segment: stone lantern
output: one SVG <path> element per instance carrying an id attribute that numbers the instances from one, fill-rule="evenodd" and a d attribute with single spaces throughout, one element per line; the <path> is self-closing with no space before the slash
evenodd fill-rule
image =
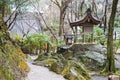
<path id="1" fill-rule="evenodd" d="M 68 34 L 65 34 L 67 35 L 64 35 L 64 37 L 66 45 L 71 45 L 73 43 L 73 39 L 74 35 L 70 34 L 72 35 Z"/>

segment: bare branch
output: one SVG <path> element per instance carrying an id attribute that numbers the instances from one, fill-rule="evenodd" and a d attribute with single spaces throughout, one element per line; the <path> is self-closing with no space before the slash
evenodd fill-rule
<path id="1" fill-rule="evenodd" d="M 10 32 L 14 27 L 15 23 L 16 25 L 16 20 L 15 20 L 9 29 Z"/>
<path id="2" fill-rule="evenodd" d="M 40 12 L 39 13 L 39 14 L 43 20 L 47 28 L 56 40 L 56 43 L 58 41 L 56 37 L 52 31 L 48 26 L 44 18 Z"/>
<path id="3" fill-rule="evenodd" d="M 13 24 L 17 17 L 18 13 L 15 13 L 15 16 L 8 26 L 7 29 L 10 29 L 12 24 Z"/>
<path id="4" fill-rule="evenodd" d="M 25 23 L 29 26 L 28 30 L 32 28 L 33 29 L 37 32 L 37 31 L 38 30 L 33 27 L 35 24 L 34 22 L 31 26 L 30 23 L 26 22 Z M 28 32 L 28 31 L 27 30 L 27 32 Z"/>
<path id="5" fill-rule="evenodd" d="M 55 4 L 60 8 L 61 8 L 60 3 L 56 0 L 55 1 L 51 0 L 51 2 L 53 2 Z"/>
<path id="6" fill-rule="evenodd" d="M 8 22 L 15 13 L 17 11 L 18 7 L 14 10 L 16 11 L 13 11 L 13 12 L 5 22 L 6 25 Z"/>
<path id="7" fill-rule="evenodd" d="M 43 16 L 36 6 L 34 4 L 33 6 L 38 12 L 38 13 L 42 19 L 46 26 L 46 27 L 50 32 L 56 40 L 56 43 L 58 41 L 56 37 L 52 31 L 48 26 Z M 56 0 L 56 1 L 57 1 L 58 0 Z M 31 3 L 32 3 L 32 2 L 31 1 Z"/>
<path id="8" fill-rule="evenodd" d="M 9 17 L 5 22 L 6 25 L 7 23 L 16 12 L 21 5 L 26 2 L 28 1 L 26 0 L 24 1 L 19 4 L 18 5 L 11 15 Z"/>

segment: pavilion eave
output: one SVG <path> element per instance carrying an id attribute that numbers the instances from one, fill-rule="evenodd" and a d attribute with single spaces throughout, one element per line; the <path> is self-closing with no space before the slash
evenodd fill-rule
<path id="1" fill-rule="evenodd" d="M 82 26 L 85 24 L 89 23 L 90 24 L 96 25 L 100 24 L 100 21 L 94 18 L 91 14 L 92 13 L 88 13 L 82 20 L 75 22 L 70 23 L 70 25 L 71 27 Z"/>

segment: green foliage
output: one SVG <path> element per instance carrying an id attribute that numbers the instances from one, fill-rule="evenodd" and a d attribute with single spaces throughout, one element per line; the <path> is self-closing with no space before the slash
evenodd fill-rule
<path id="1" fill-rule="evenodd" d="M 120 26 L 120 20 L 115 20 L 114 23 L 115 28 L 116 27 Z"/>
<path id="2" fill-rule="evenodd" d="M 0 37 L 4 35 L 3 34 L 0 30 Z"/>
<path id="3" fill-rule="evenodd" d="M 120 39 L 118 40 L 113 41 L 114 47 L 116 46 L 117 48 L 117 46 L 120 47 Z"/>
<path id="4" fill-rule="evenodd" d="M 6 42 L 5 37 L 4 38 L 5 33 L 0 31 L 0 43 L 3 44 Z"/>
<path id="5" fill-rule="evenodd" d="M 29 8 L 25 6 L 29 6 L 27 5 L 31 3 L 27 0 L 0 0 L 0 13 L 2 13 L 2 9 L 3 3 L 5 3 L 6 9 L 8 15 L 11 14 L 13 8 L 14 10 L 16 7 L 20 10 L 19 11 L 23 12 L 21 11 L 25 11 Z"/>
<path id="6" fill-rule="evenodd" d="M 4 2 L 7 8 L 7 13 L 8 15 L 11 11 L 11 10 L 10 6 L 16 1 L 14 0 L 0 0 L 0 13 L 2 13 L 1 10 L 2 12 L 2 7 Z"/>
<path id="7" fill-rule="evenodd" d="M 91 36 L 90 34 L 86 34 L 85 37 L 86 42 L 90 42 Z"/>
<path id="8" fill-rule="evenodd" d="M 120 39 L 115 40 L 113 41 L 113 45 L 115 52 L 116 54 L 116 52 L 120 47 Z"/>
<path id="9" fill-rule="evenodd" d="M 7 69 L 3 67 L 1 67 L 0 70 L 0 77 L 4 77 L 5 79 L 6 80 L 15 80 L 15 78 L 12 73 L 11 69 Z M 3 73 L 4 73 L 4 74 L 3 75 Z"/>
<path id="10" fill-rule="evenodd" d="M 30 36 L 27 36 L 24 42 L 27 44 L 35 46 L 33 45 L 37 46 L 41 46 L 38 44 L 42 44 L 49 43 L 51 46 L 52 44 L 50 38 L 50 36 L 43 34 L 34 34 Z"/>
<path id="11" fill-rule="evenodd" d="M 23 41 L 24 41 L 22 36 L 20 35 L 14 34 L 12 34 L 10 35 L 14 42 L 16 42 L 20 47 L 22 45 Z"/>
<path id="12" fill-rule="evenodd" d="M 120 76 L 120 71 L 116 71 L 115 74 L 116 75 Z"/>
<path id="13" fill-rule="evenodd" d="M 107 40 L 106 35 L 105 37 L 103 29 L 100 28 L 96 26 L 95 28 L 94 26 L 94 40 L 98 43 L 105 44 Z"/>
<path id="14" fill-rule="evenodd" d="M 65 45 L 65 41 L 63 41 L 59 36 L 58 39 L 58 46 L 60 47 Z"/>
<path id="15" fill-rule="evenodd" d="M 94 41 L 97 43 L 105 44 L 107 40 L 105 34 L 104 36 L 104 32 L 103 29 L 102 29 L 97 26 L 95 26 L 94 29 Z M 91 38 L 91 35 L 90 34 L 86 34 L 85 37 L 86 42 L 90 42 Z"/>
<path id="16" fill-rule="evenodd" d="M 46 46 L 44 45 L 49 44 L 49 48 L 50 47 L 54 45 L 51 40 L 50 36 L 49 36 L 45 34 L 33 34 L 31 35 L 26 37 L 23 42 L 23 48 L 32 49 L 32 50 L 36 49 L 41 50 L 45 50 L 46 48 Z"/>
<path id="17" fill-rule="evenodd" d="M 95 37 L 99 36 L 104 34 L 104 33 L 103 29 L 99 28 L 100 27 L 96 26 L 94 28 L 94 33 Z"/>

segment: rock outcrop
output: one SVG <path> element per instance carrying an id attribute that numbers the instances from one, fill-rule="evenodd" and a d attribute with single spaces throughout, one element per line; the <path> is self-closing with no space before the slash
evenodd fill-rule
<path id="1" fill-rule="evenodd" d="M 19 48 L 14 46 L 11 42 L 8 41 L 6 44 L 0 46 L 0 80 L 22 80 L 27 74 L 29 70 L 29 68 L 25 61 L 25 56 Z"/>
<path id="2" fill-rule="evenodd" d="M 40 65 L 41 66 L 45 66 L 49 68 L 50 70 L 56 72 L 54 73 L 62 74 L 66 79 L 71 80 L 92 80 L 92 79 L 88 73 L 89 72 L 85 69 L 83 64 L 79 62 L 80 61 L 76 59 L 78 58 L 73 58 L 73 53 L 71 52 L 66 51 L 66 52 L 62 54 L 63 53 L 59 54 L 61 53 L 50 54 L 52 55 L 48 54 L 50 55 L 43 54 L 39 55 L 38 59 L 36 60 L 35 60 L 34 64 Z M 44 56 L 44 60 L 43 58 Z"/>
<path id="3" fill-rule="evenodd" d="M 64 47 L 60 49 L 59 49 L 58 53 L 50 54 L 43 54 L 39 55 L 38 59 L 35 60 L 34 64 L 35 64 L 48 67 L 50 70 L 55 72 L 59 74 L 62 74 L 66 79 L 71 80 L 92 80 L 92 79 L 88 73 L 89 73 L 85 68 L 87 67 L 88 69 L 93 70 L 101 70 L 103 69 L 106 58 L 106 51 L 107 53 L 106 47 L 103 46 L 99 44 L 73 44 L 72 46 L 68 48 L 64 48 Z M 119 68 L 120 60 L 118 55 L 116 54 L 115 53 L 116 68 Z"/>
<path id="4" fill-rule="evenodd" d="M 101 66 L 101 70 L 104 65 L 106 59 L 106 55 L 107 51 L 106 47 L 105 47 L 100 44 L 74 44 L 68 49 L 74 53 L 75 57 L 78 57 L 82 59 L 83 63 L 86 62 L 85 66 L 86 64 L 86 66 L 91 65 L 88 67 L 94 68 L 92 69 L 97 69 L 98 67 L 98 70 Z M 115 54 L 115 62 L 116 68 L 120 69 L 120 66 L 119 68 L 120 64 L 120 55 L 119 54 Z"/>

